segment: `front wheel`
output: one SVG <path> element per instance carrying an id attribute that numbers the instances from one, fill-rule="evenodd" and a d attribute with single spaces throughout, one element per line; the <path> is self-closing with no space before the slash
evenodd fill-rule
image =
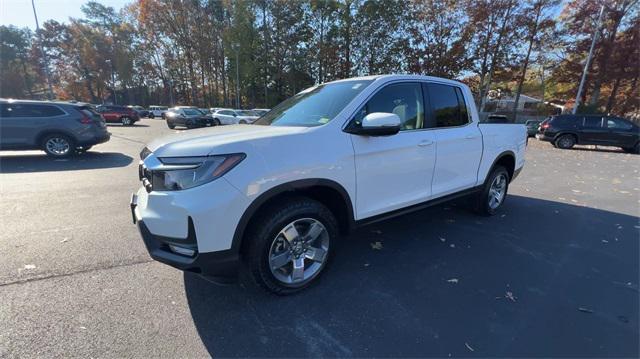
<path id="1" fill-rule="evenodd" d="M 331 251 L 338 239 L 338 226 L 334 215 L 322 204 L 314 200 L 303 197 L 289 199 L 269 207 L 259 214 L 244 240 L 248 243 L 246 259 L 253 278 L 258 284 L 267 290 L 280 295 L 292 294 L 307 287 L 316 281 L 326 266 L 330 257 Z"/>
<path id="2" fill-rule="evenodd" d="M 155 118 L 155 115 L 152 113 L 151 112 L 148 116 L 148 118 L 153 119 Z"/>
<path id="3" fill-rule="evenodd" d="M 130 118 L 125 116 L 121 118 L 121 122 L 123 126 L 129 126 L 133 125 L 133 120 Z"/>
<path id="4" fill-rule="evenodd" d="M 169 129 L 174 129 L 175 127 L 175 125 L 171 123 L 168 121 L 166 122 Z"/>
<path id="5" fill-rule="evenodd" d="M 220 120 L 216 118 L 214 118 L 212 122 L 213 124 L 213 126 L 217 126 L 221 125 Z"/>
<path id="6" fill-rule="evenodd" d="M 482 190 L 477 195 L 475 208 L 478 213 L 482 215 L 489 216 L 494 215 L 503 204 L 507 196 L 509 181 L 509 175 L 506 169 L 502 166 L 496 166 L 487 178 Z"/>

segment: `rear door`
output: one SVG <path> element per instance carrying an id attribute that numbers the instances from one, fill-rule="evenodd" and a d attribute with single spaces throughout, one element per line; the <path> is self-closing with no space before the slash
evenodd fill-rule
<path id="1" fill-rule="evenodd" d="M 606 135 L 606 131 L 603 126 L 603 120 L 602 116 L 592 115 L 586 115 L 580 120 L 581 124 L 578 129 L 578 133 L 579 137 L 578 142 L 581 144 L 604 144 L 607 142 Z"/>
<path id="2" fill-rule="evenodd" d="M 439 197 L 476 186 L 477 174 L 483 150 L 482 134 L 476 124 L 472 122 L 461 87 L 452 85 L 436 83 L 429 83 L 425 85 L 428 93 L 431 110 L 429 126 L 433 128 L 436 144 L 436 160 L 431 189 L 434 197 Z"/>
<path id="3" fill-rule="evenodd" d="M 66 113 L 58 106 L 51 104 L 42 104 L 26 103 L 24 104 L 3 104 L 2 115 L 2 135 L 3 147 L 11 148 L 32 147 L 39 145 L 37 142 L 39 134 L 50 127 L 53 121 L 66 115 Z"/>
<path id="4" fill-rule="evenodd" d="M 632 123 L 620 118 L 609 117 L 604 120 L 606 126 L 607 132 L 606 136 L 608 143 L 613 146 L 618 146 L 628 148 L 634 147 L 638 137 L 637 128 Z"/>

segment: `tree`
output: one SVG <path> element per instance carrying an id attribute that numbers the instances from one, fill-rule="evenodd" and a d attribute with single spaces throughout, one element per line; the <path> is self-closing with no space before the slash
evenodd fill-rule
<path id="1" fill-rule="evenodd" d="M 559 4 L 559 0 L 529 0 L 523 9 L 518 20 L 519 26 L 525 29 L 524 37 L 527 42 L 527 48 L 517 86 L 514 103 L 513 113 L 514 121 L 517 117 L 517 111 L 518 105 L 529 64 L 531 54 L 534 46 L 541 47 L 545 35 L 554 30 L 555 22 L 551 17 L 549 11 Z"/>

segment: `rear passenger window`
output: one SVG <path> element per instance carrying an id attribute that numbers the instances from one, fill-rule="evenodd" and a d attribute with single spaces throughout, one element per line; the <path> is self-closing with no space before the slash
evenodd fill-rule
<path id="1" fill-rule="evenodd" d="M 601 117 L 591 116 L 586 116 L 584 120 L 584 127 L 589 128 L 601 128 L 602 126 L 602 119 Z"/>
<path id="2" fill-rule="evenodd" d="M 436 122 L 436 127 L 452 127 L 466 125 L 469 121 L 468 114 L 462 93 L 459 88 L 448 85 L 429 83 L 428 85 L 430 102 L 432 107 Z"/>
<path id="3" fill-rule="evenodd" d="M 56 116 L 63 115 L 66 113 L 56 106 L 50 105 L 28 104 L 5 104 L 2 109 L 2 117 L 51 117 Z"/>

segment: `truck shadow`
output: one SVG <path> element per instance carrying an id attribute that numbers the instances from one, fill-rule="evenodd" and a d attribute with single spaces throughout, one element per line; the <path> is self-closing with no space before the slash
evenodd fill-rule
<path id="1" fill-rule="evenodd" d="M 134 158 L 121 153 L 103 152 L 94 152 L 90 151 L 84 154 L 64 159 L 54 159 L 49 157 L 44 153 L 38 154 L 0 156 L 0 173 L 17 173 L 40 172 L 64 171 L 100 169 L 129 166 Z"/>
<path id="2" fill-rule="evenodd" d="M 339 244 L 332 263 L 316 285 L 294 296 L 280 297 L 268 294 L 250 284 L 219 287 L 191 273 L 184 274 L 185 291 L 193 321 L 203 343 L 213 357 L 317 357 L 458 356 L 638 356 L 638 314 L 639 233 L 638 217 L 586 207 L 519 196 L 509 196 L 502 214 L 489 218 L 477 216 L 467 210 L 462 202 L 442 205 L 359 229 Z"/>

